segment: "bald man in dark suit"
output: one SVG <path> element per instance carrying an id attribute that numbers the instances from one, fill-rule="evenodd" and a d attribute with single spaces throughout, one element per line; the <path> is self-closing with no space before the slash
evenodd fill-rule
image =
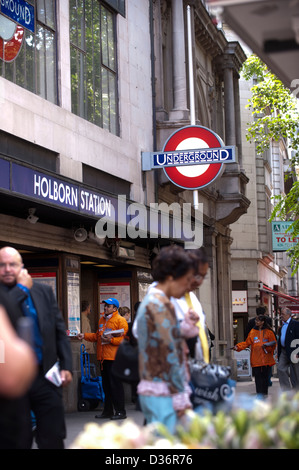
<path id="1" fill-rule="evenodd" d="M 0 250 L 0 283 L 14 302 L 18 305 L 22 315 L 31 318 L 33 323 L 33 347 L 38 365 L 38 373 L 27 395 L 28 401 L 28 428 L 24 436 L 23 448 L 30 448 L 32 444 L 30 409 L 34 412 L 37 421 L 36 440 L 38 447 L 44 449 L 59 449 L 64 448 L 64 440 L 66 433 L 62 393 L 62 388 L 54 385 L 45 378 L 45 374 L 59 361 L 60 369 L 60 376 L 62 385 L 68 385 L 72 380 L 72 357 L 69 339 L 66 334 L 66 327 L 52 290 L 49 286 L 33 282 L 32 278 L 24 267 L 21 255 L 17 250 L 11 247 L 5 247 Z"/>

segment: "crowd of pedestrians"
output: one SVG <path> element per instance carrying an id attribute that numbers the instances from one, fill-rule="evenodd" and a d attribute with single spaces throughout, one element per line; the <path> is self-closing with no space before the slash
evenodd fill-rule
<path id="1" fill-rule="evenodd" d="M 202 305 L 193 291 L 203 283 L 209 269 L 208 258 L 204 248 L 188 251 L 177 245 L 171 245 L 160 250 L 153 262 L 152 270 L 153 282 L 143 300 L 136 305 L 136 311 L 133 319 L 129 308 L 120 306 L 116 297 L 104 300 L 104 312 L 100 314 L 97 331 L 93 333 L 87 320 L 91 310 L 88 302 L 82 307 L 83 327 L 77 338 L 86 345 L 94 343 L 100 367 L 105 398 L 103 411 L 95 418 L 117 420 L 126 418 L 124 387 L 121 379 L 113 374 L 113 366 L 120 343 L 133 338 L 138 347 L 139 382 L 133 386 L 146 423 L 161 422 L 173 433 L 179 420 L 187 410 L 192 408 L 189 367 L 189 358 L 206 364 L 210 362 L 213 335 L 209 329 Z M 31 448 L 33 436 L 32 427 L 32 414 L 36 422 L 35 438 L 38 448 L 63 449 L 66 432 L 62 393 L 62 388 L 72 382 L 72 354 L 63 318 L 50 287 L 34 282 L 24 266 L 20 253 L 12 247 L 5 247 L 0 250 L 0 347 L 0 388 L 0 448 Z M 282 390 L 299 389 L 299 322 L 292 318 L 291 312 L 287 307 L 281 310 L 281 326 L 275 334 L 272 328 L 271 320 L 263 308 L 257 310 L 257 317 L 249 323 L 244 340 L 233 347 L 237 352 L 249 347 L 252 368 L 258 396 L 267 397 L 273 367 L 276 363 L 274 355 L 278 354 L 277 371 Z M 1 361 L 1 351 L 6 357 Z"/>

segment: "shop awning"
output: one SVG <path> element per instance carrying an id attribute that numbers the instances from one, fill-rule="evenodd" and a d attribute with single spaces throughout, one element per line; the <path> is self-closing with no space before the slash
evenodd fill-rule
<path id="1" fill-rule="evenodd" d="M 283 82 L 285 86 L 296 92 L 298 84 L 299 72 L 299 1 L 290 0 L 207 0 L 208 6 L 215 7 L 221 7 L 222 11 L 221 15 L 223 20 L 240 38 L 254 53 L 262 59 L 276 76 Z"/>
<path id="2" fill-rule="evenodd" d="M 288 300 L 292 303 L 294 303 L 298 305 L 299 307 L 299 297 L 290 296 L 290 295 L 280 292 L 270 288 L 267 286 L 261 283 L 260 282 L 259 290 L 270 293 L 270 294 L 287 299 Z"/>
<path id="3" fill-rule="evenodd" d="M 280 292 L 270 288 L 262 283 L 260 283 L 259 288 L 260 291 L 265 292 L 269 294 L 274 295 L 280 298 L 285 299 L 284 305 L 282 306 L 288 307 L 295 314 L 299 314 L 299 296 L 291 296 L 287 294 Z"/>

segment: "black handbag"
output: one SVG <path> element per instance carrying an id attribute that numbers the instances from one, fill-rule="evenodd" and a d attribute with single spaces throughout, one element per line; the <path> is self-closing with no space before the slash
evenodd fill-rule
<path id="1" fill-rule="evenodd" d="M 190 384 L 192 390 L 191 401 L 194 409 L 199 408 L 207 408 L 216 413 L 218 409 L 229 409 L 233 399 L 235 390 L 236 382 L 230 378 L 231 372 L 230 367 L 214 364 L 208 364 L 201 362 L 190 362 L 190 373 L 191 377 Z"/>
<path id="2" fill-rule="evenodd" d="M 124 339 L 118 348 L 111 370 L 114 375 L 123 381 L 127 383 L 134 383 L 139 381 L 138 360 L 138 348 L 137 344 L 131 344 L 131 342 L 125 339 Z"/>

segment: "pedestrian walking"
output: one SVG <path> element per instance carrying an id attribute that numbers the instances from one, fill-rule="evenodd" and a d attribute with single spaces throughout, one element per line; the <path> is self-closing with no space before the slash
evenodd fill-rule
<path id="1" fill-rule="evenodd" d="M 91 304 L 88 300 L 83 300 L 81 306 L 81 326 L 82 330 L 86 333 L 91 333 L 92 331 L 90 319 L 91 311 Z M 96 354 L 96 346 L 94 343 L 88 342 L 83 340 L 83 343 L 86 349 L 86 352 L 91 355 L 92 354 Z"/>
<path id="2" fill-rule="evenodd" d="M 283 322 L 278 334 L 278 360 L 277 371 L 281 389 L 285 391 L 293 388 L 297 390 L 299 389 L 299 322 L 291 317 L 292 311 L 288 308 L 282 308 L 280 317 Z"/>
<path id="3" fill-rule="evenodd" d="M 209 333 L 207 328 L 205 315 L 200 302 L 193 291 L 201 286 L 209 270 L 208 258 L 204 246 L 197 250 L 191 250 L 187 252 L 194 264 L 194 273 L 188 291 L 179 299 L 172 298 L 171 300 L 175 308 L 176 314 L 180 322 L 183 322 L 189 309 L 192 309 L 198 316 L 197 327 L 198 325 L 198 333 L 192 337 L 188 336 L 186 340 L 189 350 L 190 357 L 195 358 L 200 361 L 204 361 L 208 363 L 210 359 L 209 340 Z"/>
<path id="4" fill-rule="evenodd" d="M 24 397 L 31 385 L 37 373 L 37 367 L 35 358 L 31 346 L 19 337 L 8 316 L 8 312 L 13 316 L 17 308 L 10 302 L 7 294 L 3 293 L 0 288 L 0 449 L 19 449 L 22 445 L 21 437 L 22 437 L 23 426 L 26 421 L 26 416 L 24 408 L 25 401 Z"/>
<path id="5" fill-rule="evenodd" d="M 266 317 L 267 322 L 270 328 L 272 328 L 272 322 L 273 324 L 271 317 L 268 315 L 266 307 L 263 305 L 259 305 L 256 309 L 256 316 L 263 315 L 267 316 Z M 249 320 L 247 325 L 245 329 L 245 338 L 246 338 L 251 330 L 251 329 L 255 327 L 255 317 Z"/>
<path id="6" fill-rule="evenodd" d="M 66 334 L 66 328 L 60 311 L 58 307 L 51 287 L 38 283 L 34 283 L 30 275 L 24 267 L 21 255 L 17 250 L 11 247 L 5 247 L 0 250 L 0 283 L 25 317 L 31 318 L 33 325 L 33 346 L 38 367 L 38 373 L 26 396 L 27 400 L 26 407 L 27 422 L 24 426 L 24 434 L 22 440 L 23 448 L 31 448 L 33 439 L 31 424 L 31 409 L 36 417 L 36 441 L 39 448 L 44 449 L 59 449 L 64 448 L 64 440 L 66 436 L 62 390 L 61 385 L 55 386 L 45 376 L 59 360 L 60 369 L 58 373 L 62 387 L 72 382 L 72 355 L 69 340 Z"/>
<path id="7" fill-rule="evenodd" d="M 104 301 L 104 314 L 100 317 L 97 333 L 81 333 L 77 335 L 78 339 L 97 343 L 97 358 L 101 364 L 102 382 L 105 395 L 104 410 L 100 415 L 96 415 L 96 418 L 117 420 L 126 418 L 125 401 L 123 383 L 111 371 L 118 347 L 121 343 L 126 335 L 128 330 L 127 320 L 118 313 L 119 303 L 116 298 L 109 298 Z M 122 330 L 121 334 L 115 330 Z"/>
<path id="8" fill-rule="evenodd" d="M 153 277 L 157 284 L 151 288 L 138 308 L 137 323 L 137 331 L 139 355 L 139 372 L 140 380 L 138 387 L 139 402 L 147 424 L 155 422 L 162 422 L 173 434 L 179 417 L 183 415 L 186 409 L 192 408 L 189 396 L 191 392 L 187 385 L 188 380 L 186 375 L 184 341 L 180 329 L 180 324 L 177 318 L 174 307 L 170 301 L 171 297 L 179 298 L 188 291 L 194 272 L 194 265 L 191 259 L 181 247 L 172 245 L 162 249 L 153 262 Z"/>
<path id="9" fill-rule="evenodd" d="M 256 393 L 261 397 L 267 397 L 269 384 L 269 375 L 270 367 L 275 364 L 274 353 L 276 346 L 276 340 L 274 332 L 270 328 L 265 315 L 258 315 L 255 320 L 255 326 L 249 333 L 245 341 L 241 342 L 234 346 L 233 350 L 240 351 L 250 347 L 251 351 L 250 360 L 252 368 L 252 372 L 255 379 Z"/>

